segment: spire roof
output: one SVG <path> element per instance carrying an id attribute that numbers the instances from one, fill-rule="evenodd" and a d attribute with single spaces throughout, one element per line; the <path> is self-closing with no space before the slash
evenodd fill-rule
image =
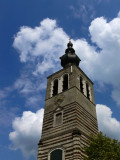
<path id="1" fill-rule="evenodd" d="M 80 59 L 76 54 L 74 48 L 73 50 L 73 45 L 71 41 L 70 39 L 69 42 L 67 45 L 68 48 L 65 50 L 65 54 L 59 58 L 61 59 L 61 64 L 64 69 L 66 66 L 71 66 L 69 65 L 76 64 L 74 65 L 79 66 Z"/>

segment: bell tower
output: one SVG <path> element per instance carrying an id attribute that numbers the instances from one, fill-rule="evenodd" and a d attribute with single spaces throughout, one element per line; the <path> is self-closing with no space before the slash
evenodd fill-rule
<path id="1" fill-rule="evenodd" d="M 60 56 L 62 69 L 48 77 L 46 93 L 45 107 L 43 124 L 42 131 L 42 135 L 38 145 L 38 156 L 37 160 L 83 160 L 85 154 L 83 149 L 88 143 L 89 138 L 91 133 L 92 134 L 96 135 L 98 131 L 95 102 L 94 98 L 93 83 L 87 76 L 79 67 L 80 58 L 76 54 L 72 44 L 70 40 L 67 46 L 67 50 L 66 48 L 65 53 L 61 58 Z"/>

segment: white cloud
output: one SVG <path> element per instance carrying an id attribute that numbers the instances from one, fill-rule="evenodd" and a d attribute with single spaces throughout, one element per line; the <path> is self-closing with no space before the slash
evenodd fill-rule
<path id="1" fill-rule="evenodd" d="M 9 138 L 12 142 L 12 146 L 11 148 L 15 150 L 18 149 L 20 149 L 23 153 L 23 155 L 27 158 L 31 156 L 36 156 L 37 152 L 37 145 L 40 139 L 41 135 L 42 126 L 43 116 L 44 109 L 41 109 L 34 113 L 30 111 L 24 111 L 22 117 L 16 117 L 12 124 L 13 129 L 14 131 L 9 133 Z"/>
<path id="2" fill-rule="evenodd" d="M 119 64 L 120 56 L 120 19 L 119 17 L 115 18 L 109 22 L 103 17 L 99 17 L 101 18 L 97 18 L 93 21 L 92 22 L 90 27 L 89 28 L 92 42 L 96 43 L 99 48 L 101 48 L 101 50 L 98 55 L 97 59 L 94 59 L 94 56 L 93 59 L 89 64 L 93 69 L 93 78 L 98 81 L 101 81 L 105 83 L 110 84 L 112 85 L 114 89 L 114 93 L 117 92 L 117 97 L 113 96 L 116 94 L 112 94 L 112 98 L 119 104 L 119 102 L 120 90 L 118 89 L 120 85 L 120 76 L 119 72 L 120 68 L 120 62 Z M 89 61 L 87 62 L 89 63 Z"/>
<path id="3" fill-rule="evenodd" d="M 24 105 L 34 108 L 32 107 L 37 108 L 38 108 L 41 101 L 43 101 L 43 96 L 41 96 L 40 92 L 39 94 L 35 94 L 34 96 L 34 94 L 30 96 L 29 95 L 27 99 L 26 97 L 26 104 Z"/>
<path id="4" fill-rule="evenodd" d="M 15 91 L 16 89 L 18 93 L 24 98 L 25 98 L 25 106 L 27 107 L 38 108 L 41 100 L 43 98 L 43 94 L 42 96 L 41 91 L 45 89 L 46 87 L 46 77 L 48 77 L 44 75 L 44 77 L 40 77 L 39 75 L 35 75 L 35 76 L 31 74 L 32 71 L 28 69 L 28 73 L 27 71 L 24 75 L 23 72 L 20 77 L 15 81 L 13 87 Z"/>
<path id="5" fill-rule="evenodd" d="M 97 114 L 98 124 L 99 130 L 101 131 L 108 136 L 112 138 L 114 138 L 120 140 L 120 120 L 119 122 L 116 118 L 112 117 L 112 112 L 110 108 L 105 105 L 97 104 L 96 107 Z"/>
<path id="6" fill-rule="evenodd" d="M 19 89 L 19 92 L 22 93 L 26 94 L 31 93 L 33 93 L 34 92 L 36 88 L 34 84 L 35 83 L 31 83 L 33 82 L 29 79 L 28 78 L 28 77 L 23 76 L 21 77 L 15 81 L 14 86 L 15 89 Z"/>
<path id="7" fill-rule="evenodd" d="M 112 98 L 116 101 L 118 106 L 120 106 L 120 86 L 116 88 L 112 91 Z"/>
<path id="8" fill-rule="evenodd" d="M 82 20 L 83 23 L 85 24 L 89 22 L 90 22 L 90 20 L 94 18 L 95 14 L 95 10 L 93 6 L 94 6 L 93 4 L 94 2 L 90 1 L 92 2 L 88 1 L 90 2 L 87 1 L 84 1 L 80 0 L 79 3 L 75 3 L 78 5 L 74 6 L 76 5 L 72 6 L 74 5 L 69 6 L 69 8 L 72 12 L 72 15 L 70 16 L 74 16 L 74 17 L 79 19 Z"/>
<path id="9" fill-rule="evenodd" d="M 114 96 L 116 91 L 118 96 L 120 93 L 116 90 L 120 84 L 120 73 L 119 75 L 120 65 L 119 61 L 120 57 L 120 17 L 115 18 L 109 22 L 103 17 L 93 19 L 89 28 L 91 39 L 94 44 L 95 42 L 97 46 L 90 45 L 85 39 L 80 39 L 72 40 L 75 49 L 77 53 L 81 59 L 81 67 L 92 79 L 97 81 L 103 83 L 111 84 L 114 90 L 112 97 L 118 104 L 119 99 Z M 44 77 L 46 77 L 48 72 L 52 73 L 56 71 L 60 68 L 60 64 L 59 57 L 64 53 L 69 36 L 57 25 L 56 21 L 48 18 L 42 21 L 39 26 L 34 28 L 26 27 L 21 27 L 20 31 L 16 34 L 13 45 L 19 52 L 20 57 L 20 61 L 25 63 L 27 65 L 31 66 L 30 71 L 27 82 L 29 81 L 23 89 L 21 89 L 21 93 L 22 92 L 28 91 L 26 92 L 33 91 L 29 88 L 34 88 L 35 83 L 31 84 L 32 80 L 29 78 L 32 74 L 32 77 L 35 76 L 40 79 L 42 78 L 41 83 L 44 84 Z M 96 51 L 96 47 L 100 48 L 100 50 Z"/>
<path id="10" fill-rule="evenodd" d="M 67 34 L 63 31 L 63 29 L 57 26 L 56 21 L 48 18 L 46 19 L 44 19 L 40 24 L 40 26 L 33 28 L 33 29 L 29 27 L 21 27 L 19 32 L 15 36 L 13 45 L 18 51 L 20 55 L 20 61 L 22 62 L 35 61 L 38 59 L 35 72 L 34 73 L 34 74 L 39 72 L 39 73 L 43 74 L 44 72 L 54 68 L 58 66 L 58 63 L 60 55 L 64 53 L 64 51 L 68 38 Z"/>
<path id="11" fill-rule="evenodd" d="M 118 17 L 120 18 L 120 10 L 118 13 Z"/>
<path id="12" fill-rule="evenodd" d="M 41 98 L 40 91 L 45 89 L 46 87 L 46 78 L 47 76 L 60 68 L 60 63 L 59 58 L 63 53 L 64 55 L 64 50 L 68 40 L 68 36 L 67 35 L 63 30 L 63 29 L 57 26 L 56 21 L 48 18 L 41 21 L 40 26 L 34 28 L 28 27 L 25 26 L 20 28 L 20 30 L 16 35 L 14 38 L 14 42 L 13 45 L 15 49 L 19 52 L 20 57 L 20 61 L 24 63 L 25 64 L 20 77 L 15 81 L 14 85 L 14 89 L 16 89 L 26 100 L 26 105 L 34 107 L 39 105 L 39 102 Z"/>

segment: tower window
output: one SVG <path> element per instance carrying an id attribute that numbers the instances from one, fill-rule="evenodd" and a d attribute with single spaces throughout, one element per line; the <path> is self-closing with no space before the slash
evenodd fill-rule
<path id="1" fill-rule="evenodd" d="M 80 90 L 83 94 L 83 79 L 84 78 L 80 77 Z"/>
<path id="2" fill-rule="evenodd" d="M 86 89 L 87 97 L 90 101 L 90 99 L 89 86 L 87 82 L 86 85 Z"/>
<path id="3" fill-rule="evenodd" d="M 63 150 L 59 149 L 57 149 L 53 151 L 50 153 L 50 160 L 63 160 Z"/>
<path id="4" fill-rule="evenodd" d="M 57 95 L 58 93 L 58 79 L 55 79 L 53 85 L 53 96 Z"/>
<path id="5" fill-rule="evenodd" d="M 63 77 L 63 91 L 67 90 L 68 88 L 68 74 L 65 74 Z"/>
<path id="6" fill-rule="evenodd" d="M 60 113 L 57 113 L 53 116 L 55 116 L 54 119 L 54 125 L 56 126 L 62 124 L 62 112 L 58 112 Z"/>

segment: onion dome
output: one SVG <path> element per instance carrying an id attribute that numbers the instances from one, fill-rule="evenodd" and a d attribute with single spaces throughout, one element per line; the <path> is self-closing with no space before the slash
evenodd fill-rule
<path id="1" fill-rule="evenodd" d="M 72 42 L 70 40 L 69 43 L 67 45 L 68 48 L 65 50 L 65 54 L 64 55 L 60 57 L 61 61 L 61 65 L 64 69 L 66 66 L 69 66 L 73 64 L 76 64 L 74 65 L 79 66 L 79 62 L 81 61 L 79 57 L 75 54 L 75 50 L 72 48 L 73 46 Z"/>

